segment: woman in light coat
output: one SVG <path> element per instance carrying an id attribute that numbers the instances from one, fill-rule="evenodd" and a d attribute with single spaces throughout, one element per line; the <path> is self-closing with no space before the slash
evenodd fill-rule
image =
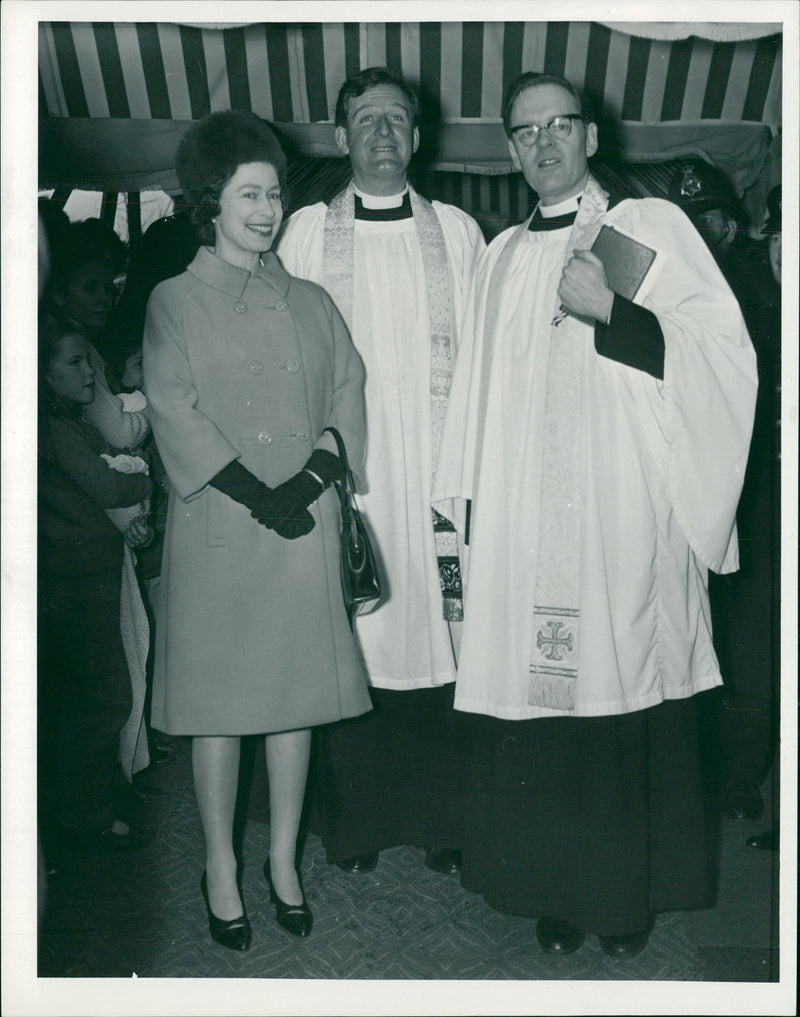
<path id="1" fill-rule="evenodd" d="M 250 946 L 250 927 L 240 893 L 232 837 L 241 735 L 265 732 L 270 791 L 270 851 L 264 870 L 279 924 L 296 935 L 309 935 L 312 919 L 296 871 L 296 842 L 307 775 L 311 726 L 358 715 L 370 709 L 365 677 L 343 604 L 339 578 L 338 499 L 329 485 L 340 473 L 329 425 L 339 429 L 356 472 L 364 457 L 363 365 L 332 302 L 318 286 L 289 276 L 270 249 L 280 226 L 285 198 L 286 158 L 267 124 L 251 113 L 214 113 L 188 131 L 178 151 L 178 174 L 198 232 L 205 243 L 185 273 L 158 285 L 149 300 L 144 340 L 144 377 L 156 441 L 171 483 L 156 644 L 152 723 L 167 733 L 193 736 L 193 772 L 206 845 L 206 866 L 201 883 L 213 939 L 239 951 Z"/>

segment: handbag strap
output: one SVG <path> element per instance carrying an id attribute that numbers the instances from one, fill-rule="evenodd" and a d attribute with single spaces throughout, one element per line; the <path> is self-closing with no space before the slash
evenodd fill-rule
<path id="1" fill-rule="evenodd" d="M 341 466 L 341 480 L 335 483 L 342 508 L 348 508 L 355 493 L 355 483 L 349 463 L 344 442 L 338 430 L 331 425 L 323 430 L 331 433 L 336 443 Z"/>

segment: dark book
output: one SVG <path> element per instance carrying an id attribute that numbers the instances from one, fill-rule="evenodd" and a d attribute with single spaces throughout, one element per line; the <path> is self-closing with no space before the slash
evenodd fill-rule
<path id="1" fill-rule="evenodd" d="M 591 250 L 604 263 L 609 287 L 616 293 L 630 300 L 636 296 L 656 256 L 656 251 L 611 227 L 603 225 Z"/>

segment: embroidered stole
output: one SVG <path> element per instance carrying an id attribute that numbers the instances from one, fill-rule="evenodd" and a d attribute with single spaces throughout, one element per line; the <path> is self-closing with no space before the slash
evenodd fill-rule
<path id="1" fill-rule="evenodd" d="M 432 470 L 435 477 L 452 375 L 452 312 L 449 267 L 442 228 L 433 206 L 409 185 L 408 189 L 425 274 L 430 337 L 430 395 Z M 331 201 L 326 214 L 323 245 L 323 284 L 352 332 L 354 257 L 355 187 L 353 181 Z M 444 618 L 449 621 L 463 621 L 462 586 L 455 529 L 449 521 L 432 509 L 432 520 L 442 594 Z"/>
<path id="2" fill-rule="evenodd" d="M 563 316 L 557 295 L 551 323 L 546 373 L 543 441 L 541 452 L 540 512 L 530 658 L 528 704 L 566 712 L 575 709 L 575 688 L 578 675 L 582 534 L 582 438 L 583 368 L 587 337 L 585 322 L 570 315 Z M 516 249 L 526 236 L 530 219 L 519 226 L 499 256 L 489 284 L 486 313 L 486 335 L 483 354 L 481 407 L 485 405 L 493 347 L 500 338 L 496 333 L 506 273 Z M 609 197 L 590 175 L 570 234 L 564 264 L 575 251 L 590 249 L 601 226 Z"/>

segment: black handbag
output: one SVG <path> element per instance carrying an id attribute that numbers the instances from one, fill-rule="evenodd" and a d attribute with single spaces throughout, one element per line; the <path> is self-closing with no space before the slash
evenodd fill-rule
<path id="1" fill-rule="evenodd" d="M 333 483 L 339 495 L 341 514 L 340 545 L 340 571 L 343 599 L 351 626 L 356 615 L 370 613 L 377 605 L 383 592 L 375 556 L 363 521 L 355 502 L 355 487 L 343 440 L 337 429 L 328 427 L 336 442 L 341 466 L 341 479 Z"/>

